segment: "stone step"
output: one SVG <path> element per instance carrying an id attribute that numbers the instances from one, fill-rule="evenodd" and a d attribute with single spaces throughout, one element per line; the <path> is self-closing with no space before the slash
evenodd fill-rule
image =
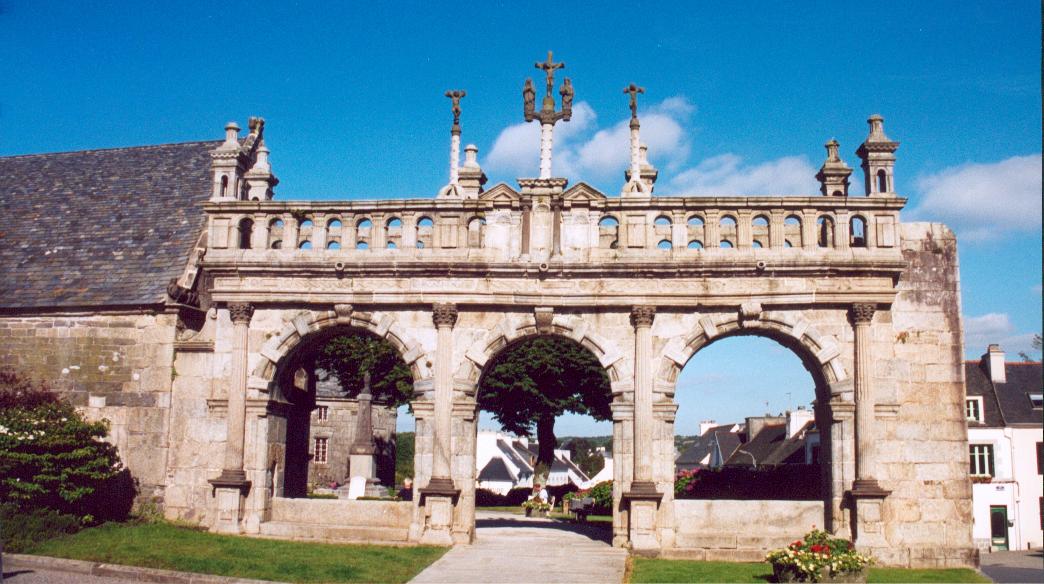
<path id="1" fill-rule="evenodd" d="M 293 522 L 271 521 L 260 524 L 260 535 L 273 538 L 338 543 L 406 543 L 408 538 L 408 528 L 340 526 L 307 524 Z"/>

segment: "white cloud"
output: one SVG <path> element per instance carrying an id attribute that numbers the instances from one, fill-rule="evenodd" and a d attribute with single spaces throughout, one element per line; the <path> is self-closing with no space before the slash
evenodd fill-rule
<path id="1" fill-rule="evenodd" d="M 947 222 L 962 239 L 976 240 L 1000 238 L 1014 232 L 1040 230 L 1041 224 L 1042 160 L 1039 154 L 1012 157 L 995 163 L 971 163 L 944 169 L 938 173 L 922 177 L 915 182 L 922 201 L 913 214 L 926 219 Z"/>
<path id="2" fill-rule="evenodd" d="M 599 180 L 622 175 L 629 162 L 629 116 L 607 128 L 590 133 L 596 127 L 597 115 L 587 102 L 580 102 L 574 105 L 572 119 L 567 123 L 555 124 L 553 162 L 553 173 L 557 176 L 565 176 L 579 180 Z M 690 150 L 690 142 L 684 126 L 695 107 L 683 97 L 671 97 L 640 112 L 642 142 L 649 146 L 649 154 L 653 164 L 664 164 L 667 169 L 678 167 L 687 160 Z M 517 176 L 536 176 L 539 165 L 539 124 L 532 122 L 513 125 L 501 131 L 484 163 L 488 173 L 513 173 Z"/>
<path id="3" fill-rule="evenodd" d="M 815 179 L 816 170 L 804 156 L 789 156 L 757 164 L 744 165 L 742 158 L 734 154 L 727 153 L 703 160 L 695 167 L 681 172 L 670 181 L 672 191 L 682 195 L 811 195 L 818 192 L 818 184 Z"/>
<path id="4" fill-rule="evenodd" d="M 1019 352 L 1025 352 L 1032 355 L 1040 352 L 1032 347 L 1033 333 L 1016 333 L 1016 328 L 1007 313 L 988 313 L 984 315 L 964 318 L 965 338 L 965 352 L 974 358 L 985 352 L 989 344 L 999 344 L 1006 353 L 1008 360 L 1016 360 Z"/>

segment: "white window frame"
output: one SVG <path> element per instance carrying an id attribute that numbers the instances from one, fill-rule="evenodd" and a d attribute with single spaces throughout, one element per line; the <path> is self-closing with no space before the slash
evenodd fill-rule
<path id="1" fill-rule="evenodd" d="M 972 476 L 995 476 L 996 468 L 996 460 L 994 454 L 994 444 L 969 444 L 969 471 Z M 993 466 L 993 472 L 989 471 Z"/>
<path id="2" fill-rule="evenodd" d="M 967 421 L 982 422 L 984 421 L 983 403 L 983 398 L 980 396 L 968 396 L 965 401 L 965 413 Z M 974 404 L 976 416 L 970 411 L 970 406 Z"/>
<path id="3" fill-rule="evenodd" d="M 325 437 L 315 437 L 313 443 L 313 461 L 317 464 L 328 464 L 329 444 L 329 438 Z"/>
<path id="4" fill-rule="evenodd" d="M 317 407 L 317 422 L 327 422 L 329 419 L 329 406 L 321 405 Z"/>

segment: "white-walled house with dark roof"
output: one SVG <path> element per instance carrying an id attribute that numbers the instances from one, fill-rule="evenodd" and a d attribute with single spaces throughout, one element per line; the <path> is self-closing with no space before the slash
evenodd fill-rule
<path id="1" fill-rule="evenodd" d="M 1041 548 L 1044 543 L 1044 501 L 1042 435 L 1044 408 L 1042 402 L 1042 368 L 1040 362 L 1005 362 L 1005 355 L 997 345 L 991 345 L 980 360 L 965 362 L 967 393 L 965 410 L 968 428 L 970 474 L 972 479 L 974 525 L 973 534 L 975 545 L 985 551 Z"/>

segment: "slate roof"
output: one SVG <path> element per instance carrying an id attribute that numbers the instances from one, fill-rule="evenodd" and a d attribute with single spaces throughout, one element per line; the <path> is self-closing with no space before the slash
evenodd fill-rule
<path id="1" fill-rule="evenodd" d="M 0 231 L 0 268 L 8 275 L 0 281 L 0 308 L 41 309 L 58 307 L 143 306 L 163 303 L 168 282 L 182 273 L 191 250 L 206 223 L 201 204 L 209 198 L 211 183 L 209 153 L 222 142 L 210 141 L 114 149 L 0 157 L 0 211 L 5 219 Z"/>
<path id="2" fill-rule="evenodd" d="M 515 478 L 511 474 L 504 461 L 498 457 L 493 457 L 490 460 L 479 473 L 478 480 L 483 481 L 497 481 L 514 482 Z"/>
<path id="3" fill-rule="evenodd" d="M 729 466 L 752 466 L 751 455 L 759 465 L 764 463 L 772 453 L 783 444 L 787 437 L 786 424 L 767 424 L 752 438 L 740 447 L 727 459 L 725 464 Z"/>
<path id="4" fill-rule="evenodd" d="M 805 447 L 808 433 L 815 427 L 814 421 L 809 421 L 791 437 L 783 440 L 775 449 L 762 459 L 759 459 L 759 464 L 771 465 L 784 464 L 805 464 Z"/>
<path id="5" fill-rule="evenodd" d="M 1040 408 L 1033 409 L 1028 394 L 1042 394 L 1042 364 L 1038 362 L 1005 364 L 1006 383 L 992 383 L 987 367 L 980 361 L 966 361 L 965 365 L 967 396 L 983 396 L 983 411 L 984 423 L 981 425 L 969 423 L 969 425 L 981 427 L 1001 427 L 1017 425 L 1043 426 L 1042 417 L 1044 413 Z"/>

